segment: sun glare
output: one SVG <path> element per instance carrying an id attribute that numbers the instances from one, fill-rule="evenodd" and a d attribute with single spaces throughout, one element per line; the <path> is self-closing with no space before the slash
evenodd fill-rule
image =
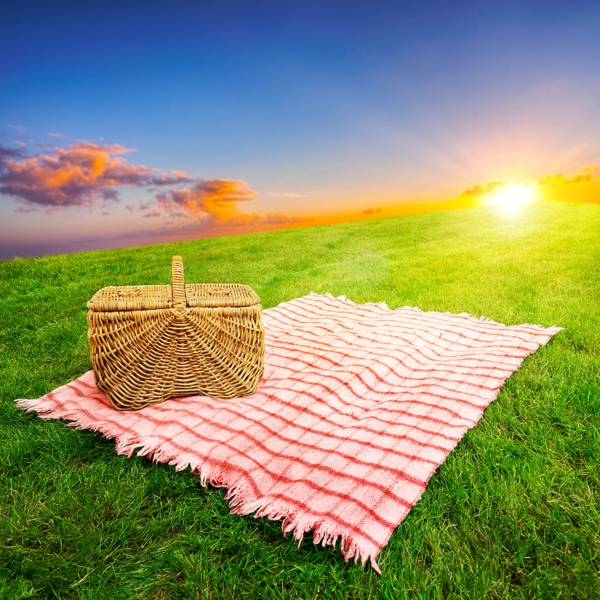
<path id="1" fill-rule="evenodd" d="M 532 202 L 536 199 L 536 193 L 535 186 L 531 184 L 517 184 L 513 185 L 508 185 L 502 188 L 488 198 L 488 205 L 497 206 L 504 212 L 512 214 L 518 212 L 521 207 Z"/>

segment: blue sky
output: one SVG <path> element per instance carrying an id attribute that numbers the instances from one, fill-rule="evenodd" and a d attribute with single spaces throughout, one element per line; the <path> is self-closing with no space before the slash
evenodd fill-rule
<path id="1" fill-rule="evenodd" d="M 4 11 L 0 20 L 0 145 L 21 152 L 0 168 L 0 258 L 230 234 L 356 217 L 376 206 L 380 217 L 400 214 L 403 203 L 435 202 L 457 198 L 466 189 L 492 180 L 539 180 L 546 175 L 570 176 L 600 164 L 600 4 L 591 2 L 307 2 L 278 1 L 81 4 L 17 2 Z M 46 176 L 22 182 L 24 160 L 38 161 L 29 169 L 29 178 L 46 156 L 57 158 L 48 168 L 61 169 L 72 155 L 59 149 L 87 147 L 87 157 L 117 145 L 130 151 L 118 154 L 121 162 L 169 173 L 187 173 L 189 181 L 149 191 L 147 181 L 105 180 L 99 194 L 87 185 L 84 193 L 47 194 L 40 200 L 30 190 L 50 183 Z M 226 197 L 224 189 L 244 189 L 254 193 L 241 197 Z M 14 173 L 21 168 L 21 183 L 32 193 L 20 194 Z M 222 192 L 217 182 L 240 181 L 238 187 L 224 186 Z M 217 195 L 208 196 L 206 181 Z M 176 189 L 188 189 L 190 194 L 178 195 Z"/>

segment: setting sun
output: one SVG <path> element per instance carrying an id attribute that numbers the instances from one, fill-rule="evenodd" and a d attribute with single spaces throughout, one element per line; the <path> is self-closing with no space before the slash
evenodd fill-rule
<path id="1" fill-rule="evenodd" d="M 508 185 L 500 189 L 500 190 L 489 196 L 488 205 L 497 206 L 507 212 L 514 212 L 524 205 L 533 202 L 537 197 L 535 186 L 530 184 L 517 184 L 513 185 Z"/>

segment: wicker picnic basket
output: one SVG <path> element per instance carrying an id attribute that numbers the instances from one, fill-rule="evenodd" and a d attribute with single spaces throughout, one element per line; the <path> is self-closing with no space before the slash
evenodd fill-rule
<path id="1" fill-rule="evenodd" d="M 175 397 L 191 395 L 204 395 L 222 398 L 232 398 L 255 393 L 264 369 L 264 331 L 259 298 L 249 286 L 237 284 L 202 284 L 184 285 L 183 263 L 180 255 L 172 258 L 172 285 L 111 286 L 99 290 L 88 303 L 88 336 L 97 386 L 117 410 L 135 410 Z"/>

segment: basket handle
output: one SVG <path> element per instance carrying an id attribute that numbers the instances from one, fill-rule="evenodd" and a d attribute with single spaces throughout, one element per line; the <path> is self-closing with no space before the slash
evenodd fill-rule
<path id="1" fill-rule="evenodd" d="M 184 271 L 182 257 L 180 256 L 172 256 L 172 290 L 173 304 L 175 308 L 186 308 L 186 301 L 184 281 Z"/>

